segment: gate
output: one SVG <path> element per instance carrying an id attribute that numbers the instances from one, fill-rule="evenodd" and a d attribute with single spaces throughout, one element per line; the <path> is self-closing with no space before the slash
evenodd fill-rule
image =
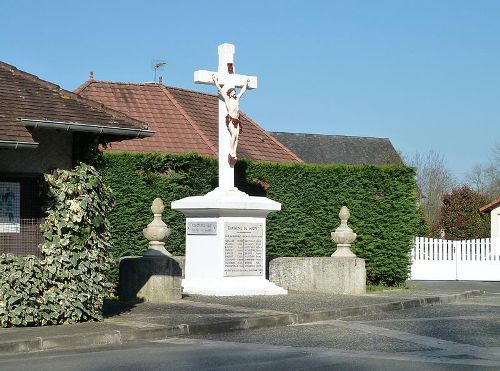
<path id="1" fill-rule="evenodd" d="M 467 280 L 490 281 L 500 281 L 500 241 L 493 242 L 490 238 L 458 241 L 428 238 L 420 237 L 416 237 L 411 253 L 412 262 L 410 279 L 415 280 Z"/>

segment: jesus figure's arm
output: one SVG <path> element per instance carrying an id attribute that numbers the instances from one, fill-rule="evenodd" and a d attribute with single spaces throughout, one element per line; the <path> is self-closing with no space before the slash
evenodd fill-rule
<path id="1" fill-rule="evenodd" d="M 247 79 L 245 83 L 240 91 L 241 92 L 237 95 L 238 97 L 238 99 L 244 94 L 247 89 L 249 81 L 251 80 Z"/>
<path id="2" fill-rule="evenodd" d="M 214 83 L 217 88 L 220 95 L 224 96 L 224 94 L 222 88 L 218 82 L 218 80 L 215 74 L 213 74 L 212 77 Z"/>

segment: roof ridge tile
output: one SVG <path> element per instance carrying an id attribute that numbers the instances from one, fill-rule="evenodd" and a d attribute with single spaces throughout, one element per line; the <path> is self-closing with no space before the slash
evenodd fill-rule
<path id="1" fill-rule="evenodd" d="M 295 135 L 300 136 L 298 135 L 307 136 L 329 137 L 355 138 L 372 139 L 385 139 L 389 140 L 389 138 L 387 137 L 361 136 L 351 135 L 325 134 L 313 133 L 305 133 L 289 132 L 275 131 L 270 132 L 279 136 L 280 134 L 291 135 Z"/>

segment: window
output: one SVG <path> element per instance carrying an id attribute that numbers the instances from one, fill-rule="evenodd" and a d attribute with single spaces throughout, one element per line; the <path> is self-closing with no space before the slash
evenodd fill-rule
<path id="1" fill-rule="evenodd" d="M 39 227 L 43 221 L 44 217 L 41 205 L 42 204 L 41 197 L 43 196 L 41 176 L 37 174 L 6 174 L 4 173 L 0 175 L 0 253 L 11 253 L 17 255 L 31 255 L 40 256 L 39 244 L 43 242 L 43 236 Z"/>
<path id="2" fill-rule="evenodd" d="M 16 182 L 0 182 L 0 233 L 20 233 L 20 183 Z"/>

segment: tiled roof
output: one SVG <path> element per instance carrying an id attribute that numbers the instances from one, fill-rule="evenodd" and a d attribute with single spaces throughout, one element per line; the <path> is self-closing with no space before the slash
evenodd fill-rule
<path id="1" fill-rule="evenodd" d="M 480 208 L 480 212 L 489 212 L 496 208 L 500 206 L 500 198 L 497 198 L 488 204 Z"/>
<path id="2" fill-rule="evenodd" d="M 36 144 L 32 138 L 28 130 L 23 126 L 16 120 L 10 116 L 0 114 L 0 141 L 11 142 L 18 142 Z M 0 105 L 0 111 L 2 108 Z"/>
<path id="3" fill-rule="evenodd" d="M 136 119 L 147 123 L 156 133 L 153 137 L 137 140 L 128 140 L 113 144 L 109 150 L 116 151 L 151 152 L 156 151 L 168 153 L 195 152 L 210 156 L 217 156 L 218 150 L 218 97 L 214 95 L 151 83 L 142 84 L 110 82 L 90 80 L 76 90 L 77 94 L 102 103 L 106 106 L 124 113 Z M 258 160 L 280 162 L 302 162 L 295 154 L 259 126 L 246 115 L 241 113 L 242 129 L 238 146 L 238 156 Z"/>
<path id="4" fill-rule="evenodd" d="M 146 125 L 123 114 L 106 108 L 101 104 L 81 97 L 74 93 L 65 90 L 56 85 L 40 79 L 33 75 L 17 69 L 9 64 L 0 62 L 0 141 L 13 142 L 34 143 L 30 133 L 22 120 L 37 122 L 41 128 L 46 122 L 63 123 L 77 123 L 90 126 L 136 130 L 140 131 L 146 129 Z"/>
<path id="5" fill-rule="evenodd" d="M 299 156 L 306 163 L 326 164 L 330 163 L 347 164 L 402 164 L 401 158 L 388 138 L 363 137 L 332 135 L 309 134 L 299 133 L 273 132 L 272 134 L 281 142 Z"/>

